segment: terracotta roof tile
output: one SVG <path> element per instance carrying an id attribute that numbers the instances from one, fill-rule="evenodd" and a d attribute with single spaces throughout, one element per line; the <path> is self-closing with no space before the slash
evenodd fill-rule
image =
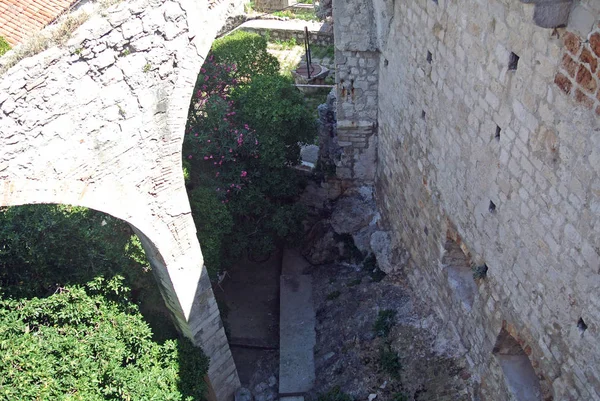
<path id="1" fill-rule="evenodd" d="M 53 21 L 72 6 L 78 0 L 0 0 L 0 36 L 3 36 L 11 46 L 15 46 L 28 37 L 38 32 Z"/>

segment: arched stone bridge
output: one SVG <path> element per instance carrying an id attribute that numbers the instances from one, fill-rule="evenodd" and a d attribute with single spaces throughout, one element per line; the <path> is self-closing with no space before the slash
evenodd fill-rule
<path id="1" fill-rule="evenodd" d="M 241 0 L 208 1 L 204 0 L 135 0 L 123 2 L 93 15 L 73 35 L 65 46 L 54 47 L 22 61 L 0 77 L 0 206 L 42 203 L 57 203 L 84 206 L 104 212 L 128 222 L 139 235 L 157 278 L 164 299 L 183 333 L 200 345 L 211 359 L 209 378 L 218 401 L 230 399 L 239 381 L 203 261 L 184 185 L 181 162 L 181 150 L 189 103 L 197 74 L 216 34 L 230 15 L 240 12 Z"/>

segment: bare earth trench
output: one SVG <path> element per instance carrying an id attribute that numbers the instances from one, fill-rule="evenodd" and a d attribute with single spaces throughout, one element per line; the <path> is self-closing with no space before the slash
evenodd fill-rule
<path id="1" fill-rule="evenodd" d="M 315 348 L 316 384 L 312 394 L 315 398 L 320 393 L 325 393 L 335 386 L 359 400 L 373 399 L 373 394 L 377 395 L 377 400 L 470 400 L 469 373 L 463 360 L 448 357 L 450 344 L 431 333 L 437 327 L 433 317 L 423 319 L 422 314 L 411 300 L 408 289 L 400 275 L 387 275 L 381 282 L 376 282 L 360 267 L 341 264 L 314 267 L 313 272 L 313 292 L 317 321 L 317 344 Z M 386 347 L 386 339 L 376 336 L 373 328 L 379 312 L 387 309 L 396 311 L 396 322 L 387 337 L 391 350 L 397 352 L 401 368 L 395 378 L 383 369 L 380 360 L 381 349 Z M 340 295 L 332 300 L 337 290 Z"/>
<path id="2" fill-rule="evenodd" d="M 420 309 L 411 299 L 410 292 L 401 274 L 387 275 L 379 282 L 375 282 L 363 267 L 342 263 L 311 267 L 314 305 L 317 319 L 317 342 L 315 350 L 316 384 L 306 399 L 316 399 L 336 386 L 358 400 L 367 400 L 375 394 L 378 400 L 406 401 L 411 400 L 471 400 L 470 376 L 463 359 L 448 356 L 457 351 L 451 343 L 434 334 L 439 327 L 435 319 Z M 277 301 L 274 297 L 278 290 L 277 286 L 279 271 L 279 254 L 263 265 L 245 262 L 232 272 L 233 279 L 223 285 L 228 304 L 232 306 L 227 319 L 234 337 L 241 332 L 247 338 L 265 339 L 264 344 L 277 345 L 276 332 Z M 279 350 L 272 350 L 231 346 L 243 385 L 251 390 L 256 401 L 269 401 L 277 399 Z M 373 328 L 379 311 L 388 309 L 396 312 L 395 323 L 386 339 L 376 336 Z M 398 353 L 401 368 L 395 378 L 382 368 L 379 354 L 388 341 L 390 349 Z M 255 288 L 249 292 L 243 291 L 241 286 L 252 287 L 261 284 L 262 288 Z"/>

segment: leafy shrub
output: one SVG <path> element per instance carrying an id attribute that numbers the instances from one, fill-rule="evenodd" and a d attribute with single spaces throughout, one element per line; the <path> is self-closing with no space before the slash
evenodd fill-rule
<path id="1" fill-rule="evenodd" d="M 250 33 L 239 30 L 231 34 L 215 40 L 212 46 L 210 55 L 214 57 L 215 63 L 233 65 L 236 69 L 230 72 L 235 79 L 248 80 L 260 75 L 277 75 L 279 70 L 279 62 L 275 57 L 267 52 L 267 40 L 258 34 Z"/>
<path id="2" fill-rule="evenodd" d="M 281 76 L 255 76 L 249 85 L 240 86 L 233 93 L 233 99 L 238 109 L 240 118 L 256 130 L 259 142 L 260 164 L 275 168 L 298 164 L 300 156 L 300 143 L 310 143 L 315 136 L 316 128 L 316 122 L 306 105 L 302 93 L 294 87 L 291 79 Z"/>
<path id="3" fill-rule="evenodd" d="M 388 346 L 380 348 L 379 360 L 379 364 L 382 370 L 389 374 L 392 377 L 397 379 L 400 377 L 400 373 L 401 365 L 399 355 Z"/>
<path id="4" fill-rule="evenodd" d="M 335 386 L 325 393 L 319 394 L 317 400 L 320 401 L 354 401 L 354 397 L 346 393 L 342 392 L 339 386 Z"/>
<path id="5" fill-rule="evenodd" d="M 0 37 L 0 56 L 9 51 L 11 48 L 8 42 L 1 36 Z"/>
<path id="6" fill-rule="evenodd" d="M 154 279 L 147 274 L 149 267 L 140 243 L 127 224 L 110 216 L 86 208 L 63 205 L 25 205 L 0 209 L 0 288 L 13 296 L 42 297 L 54 293 L 57 287 L 75 283 L 86 283 L 100 274 L 110 276 L 121 273 L 126 277 L 129 285 Z"/>
<path id="7" fill-rule="evenodd" d="M 378 316 L 374 324 L 373 329 L 376 335 L 380 337 L 386 337 L 390 334 L 391 329 L 395 324 L 396 311 L 389 309 L 379 311 Z"/>
<path id="8" fill-rule="evenodd" d="M 7 400 L 36 400 L 47 401 L 61 399 L 94 400 L 201 400 L 205 389 L 203 377 L 209 365 L 200 349 L 193 347 L 187 340 L 167 341 L 161 346 L 151 340 L 151 331 L 129 299 L 129 291 L 122 283 L 122 278 L 118 277 L 108 280 L 98 277 L 84 286 L 66 286 L 47 298 L 19 299 L 0 299 L 0 348 L 2 355 L 0 361 L 0 398 Z"/>
<path id="9" fill-rule="evenodd" d="M 87 208 L 64 205 L 25 205 L 0 209 L 0 290 L 5 296 L 30 298 L 50 296 L 63 286 L 86 283 L 98 276 L 112 277 L 118 274 L 125 277 L 127 286 L 133 289 L 131 302 L 138 304 L 147 321 L 152 326 L 155 340 L 160 341 L 178 336 L 156 284 L 140 241 L 126 223 L 110 216 Z"/>
<path id="10" fill-rule="evenodd" d="M 329 300 L 333 300 L 338 298 L 341 294 L 341 292 L 336 290 L 336 291 L 331 292 L 327 295 L 326 299 Z"/>
<path id="11" fill-rule="evenodd" d="M 234 225 L 232 217 L 228 209 L 217 197 L 216 193 L 212 188 L 202 187 L 198 187 L 189 193 L 191 208 L 197 230 L 197 235 L 201 246 L 205 264 L 210 275 L 214 277 L 221 266 L 221 256 L 223 251 L 222 247 L 228 234 L 230 234 Z"/>
<path id="12" fill-rule="evenodd" d="M 220 268 L 216 255 L 220 255 L 220 265 L 232 262 L 248 251 L 252 259 L 265 259 L 277 246 L 298 241 L 302 228 L 301 223 L 305 214 L 304 208 L 294 203 L 304 183 L 290 167 L 299 162 L 300 150 L 299 142 L 308 142 L 314 135 L 316 124 L 304 101 L 302 94 L 292 85 L 292 81 L 277 75 L 278 63 L 272 64 L 267 54 L 264 58 L 256 53 L 266 52 L 266 41 L 259 36 L 241 32 L 216 41 L 212 52 L 200 71 L 190 109 L 184 144 L 184 157 L 189 170 L 189 187 L 192 191 L 197 187 L 210 188 L 221 203 L 229 212 L 236 230 L 228 233 L 229 221 L 224 214 L 222 222 L 210 216 L 212 209 L 192 206 L 197 225 L 209 221 L 205 228 L 212 233 L 198 231 L 208 266 L 216 270 Z M 228 246 L 215 244 L 218 238 Z M 192 204 L 199 202 L 191 199 Z"/>

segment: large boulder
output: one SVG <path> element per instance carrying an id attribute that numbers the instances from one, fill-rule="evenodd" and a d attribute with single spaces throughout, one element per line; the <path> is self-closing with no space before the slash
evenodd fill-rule
<path id="1" fill-rule="evenodd" d="M 340 255 L 344 254 L 344 244 L 337 240 L 334 230 L 326 220 L 321 220 L 316 223 L 306 235 L 303 250 L 303 255 L 311 265 L 318 265 L 332 263 L 340 259 Z"/>
<path id="2" fill-rule="evenodd" d="M 375 201 L 371 187 L 360 187 L 341 199 L 339 199 L 334 208 L 330 221 L 333 228 L 338 234 L 354 234 L 363 228 L 368 226 L 372 221 L 376 217 L 377 213 Z"/>
<path id="3" fill-rule="evenodd" d="M 397 270 L 404 266 L 408 260 L 408 253 L 393 246 L 390 234 L 386 231 L 376 231 L 371 235 L 370 242 L 370 247 L 377 260 L 380 269 L 387 274 Z"/>

